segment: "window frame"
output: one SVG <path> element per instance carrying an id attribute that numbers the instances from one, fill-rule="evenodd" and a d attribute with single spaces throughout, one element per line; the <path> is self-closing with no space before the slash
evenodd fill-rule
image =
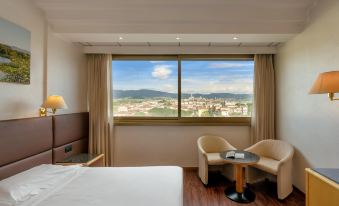
<path id="1" fill-rule="evenodd" d="M 117 60 L 143 60 L 147 61 L 154 60 L 176 60 L 178 63 L 178 117 L 114 117 L 114 125 L 122 126 L 135 125 L 145 126 L 152 125 L 158 125 L 193 126 L 246 126 L 250 126 L 251 121 L 251 117 L 181 117 L 181 75 L 182 77 L 181 68 L 181 60 L 228 60 L 232 61 L 237 60 L 241 61 L 250 60 L 254 61 L 254 55 L 250 54 L 221 54 L 209 55 L 199 54 L 195 55 L 187 54 L 183 55 L 112 55 L 112 61 Z M 114 72 L 114 68 L 112 68 L 112 72 Z M 113 82 L 112 85 L 113 88 Z"/>

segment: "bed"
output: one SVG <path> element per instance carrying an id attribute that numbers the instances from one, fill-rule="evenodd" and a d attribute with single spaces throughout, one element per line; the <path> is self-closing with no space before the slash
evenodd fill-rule
<path id="1" fill-rule="evenodd" d="M 0 206 L 7 206 L 11 205 L 20 206 L 63 206 L 67 205 L 78 206 L 130 206 L 134 205 L 145 206 L 183 206 L 183 179 L 182 168 L 173 166 L 145 167 L 104 167 L 98 168 L 74 166 L 69 166 L 53 165 L 53 145 L 54 139 L 53 128 L 53 117 L 45 117 L 43 118 L 33 118 L 16 120 L 0 121 Z"/>
<path id="2" fill-rule="evenodd" d="M 165 166 L 157 167 L 130 167 L 112 168 L 106 167 L 98 168 L 73 166 L 45 165 L 41 165 L 11 177 L 4 180 L 0 181 L 0 206 L 7 206 L 13 205 L 22 206 L 63 206 L 67 205 L 78 206 L 136 206 L 182 206 L 183 201 L 182 192 L 182 169 L 178 167 Z"/>

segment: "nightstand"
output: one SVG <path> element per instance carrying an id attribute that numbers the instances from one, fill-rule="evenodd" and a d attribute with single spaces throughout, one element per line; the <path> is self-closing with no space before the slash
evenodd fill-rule
<path id="1" fill-rule="evenodd" d="M 314 169 L 306 168 L 306 205 L 309 206 L 325 205 L 328 206 L 338 206 L 339 200 L 339 169 L 331 168 L 316 168 Z"/>
<path id="2" fill-rule="evenodd" d="M 85 167 L 103 167 L 105 166 L 104 159 L 104 154 L 95 154 L 82 153 L 68 157 L 61 161 L 59 161 L 55 164 L 59 165 L 63 165 L 65 166 L 72 165 L 81 165 Z"/>

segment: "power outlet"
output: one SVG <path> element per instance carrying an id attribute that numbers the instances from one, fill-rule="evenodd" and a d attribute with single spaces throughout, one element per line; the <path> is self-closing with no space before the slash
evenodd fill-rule
<path id="1" fill-rule="evenodd" d="M 66 154 L 67 153 L 72 151 L 72 145 L 69 145 L 64 148 Z"/>

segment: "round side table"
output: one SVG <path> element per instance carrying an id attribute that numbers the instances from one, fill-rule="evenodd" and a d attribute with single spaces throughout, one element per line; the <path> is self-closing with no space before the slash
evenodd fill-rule
<path id="1" fill-rule="evenodd" d="M 260 158 L 259 156 L 253 153 L 245 151 L 239 150 L 228 150 L 221 153 L 220 152 L 220 157 L 224 159 L 225 161 L 234 165 L 235 165 L 236 185 L 225 189 L 225 195 L 230 199 L 236 202 L 243 203 L 249 203 L 254 201 L 255 199 L 255 193 L 245 186 L 244 177 L 244 170 L 246 166 L 254 164 L 258 162 Z M 226 157 L 226 153 L 232 151 L 233 151 L 237 153 L 243 153 L 244 155 L 244 159 L 236 158 L 228 158 Z"/>

